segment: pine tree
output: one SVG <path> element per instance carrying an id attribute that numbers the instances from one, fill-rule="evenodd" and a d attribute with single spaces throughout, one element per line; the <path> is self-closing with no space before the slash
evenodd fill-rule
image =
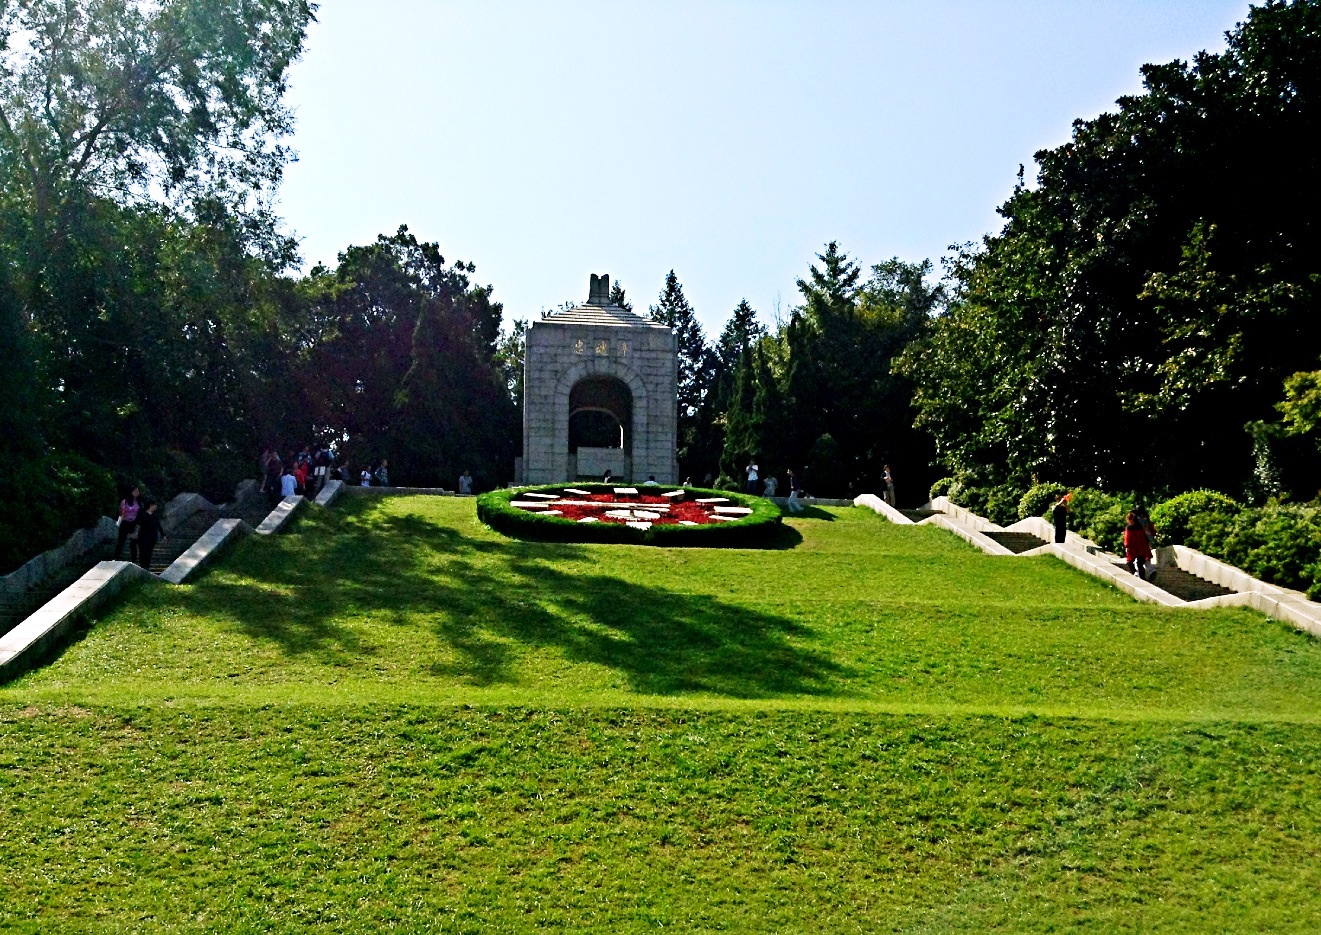
<path id="1" fill-rule="evenodd" d="M 681 474 L 699 474 L 708 469 L 714 452 L 708 451 L 709 440 L 703 426 L 710 423 L 709 400 L 714 364 L 713 356 L 694 312 L 687 300 L 673 270 L 667 274 L 658 304 L 649 308 L 651 319 L 670 326 L 676 334 L 678 363 L 678 458 Z"/>
<path id="2" fill-rule="evenodd" d="M 828 326 L 831 320 L 840 317 L 851 317 L 854 310 L 859 289 L 858 283 L 862 270 L 845 254 L 839 251 L 837 242 L 833 241 L 827 244 L 826 253 L 816 255 L 825 269 L 818 269 L 816 265 L 809 266 L 810 281 L 799 279 L 796 284 L 806 301 L 802 309 L 810 323 L 817 327 Z"/>
<path id="3" fill-rule="evenodd" d="M 673 270 L 667 274 L 657 305 L 651 306 L 649 310 L 652 320 L 669 326 L 676 332 L 678 351 L 678 394 L 680 419 L 691 418 L 697 411 L 708 389 L 709 360 L 707 342 L 692 307 L 688 302 Z"/>
<path id="4" fill-rule="evenodd" d="M 755 311 L 744 297 L 734 309 L 729 320 L 726 324 L 716 345 L 716 354 L 722 368 L 732 376 L 742 351 L 750 347 L 766 333 L 766 329 L 758 322 Z"/>
<path id="5" fill-rule="evenodd" d="M 739 354 L 734 368 L 731 393 L 725 419 L 725 441 L 721 459 L 721 474 L 736 479 L 749 458 L 757 456 L 763 434 L 756 406 L 757 382 L 757 372 L 751 348 L 744 348 Z"/>
<path id="6" fill-rule="evenodd" d="M 632 312 L 633 307 L 632 303 L 627 300 L 625 291 L 620 280 L 614 280 L 612 284 L 609 298 L 610 304 L 623 308 L 625 311 Z"/>

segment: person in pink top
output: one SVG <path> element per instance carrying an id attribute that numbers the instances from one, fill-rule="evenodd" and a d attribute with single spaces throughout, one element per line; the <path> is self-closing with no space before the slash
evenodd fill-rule
<path id="1" fill-rule="evenodd" d="M 131 490 L 128 497 L 121 501 L 119 506 L 118 531 L 114 557 L 116 561 L 120 560 L 124 544 L 127 539 L 130 543 L 130 556 L 132 561 L 136 562 L 138 544 L 136 538 L 132 538 L 132 534 L 136 530 L 139 514 L 141 509 L 140 488 L 135 485 Z"/>

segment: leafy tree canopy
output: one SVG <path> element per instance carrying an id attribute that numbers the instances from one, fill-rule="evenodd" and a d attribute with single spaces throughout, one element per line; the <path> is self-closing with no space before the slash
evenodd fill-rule
<path id="1" fill-rule="evenodd" d="M 1004 229 L 951 260 L 952 305 L 904 365 L 916 380 L 918 423 L 933 434 L 942 463 L 980 483 L 1029 483 L 1031 476 L 1145 491 L 1206 486 L 1237 494 L 1251 481 L 1257 457 L 1248 425 L 1273 416 L 1285 376 L 1315 368 L 1321 325 L 1314 310 L 1321 252 L 1316 217 L 1318 109 L 1321 99 L 1321 5 L 1313 0 L 1257 6 L 1229 36 L 1227 51 L 1143 68 L 1144 93 L 1119 99 L 1116 111 L 1076 123 L 1069 143 L 1038 153 L 1035 185 L 1021 182 L 1002 209 Z"/>

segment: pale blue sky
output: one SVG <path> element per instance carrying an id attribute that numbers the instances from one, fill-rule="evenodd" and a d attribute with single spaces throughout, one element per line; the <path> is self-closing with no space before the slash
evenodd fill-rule
<path id="1" fill-rule="evenodd" d="M 1010 194 L 1019 164 L 1068 138 L 1073 118 L 1091 118 L 1140 86 L 1138 66 L 1224 48 L 1223 33 L 1247 14 L 1245 2 L 1191 2 L 561 3 L 441 2 L 434 0 L 324 0 L 291 83 L 300 161 L 288 170 L 280 206 L 309 266 L 406 223 L 422 239 L 438 241 L 447 259 L 471 260 L 511 317 L 530 317 L 567 299 L 583 300 L 593 271 L 621 279 L 639 311 L 653 301 L 672 267 L 712 337 L 744 295 L 767 321 L 796 302 L 795 281 L 828 239 L 868 265 L 893 256 L 938 261 L 949 244 L 977 239 L 1000 226 L 994 209 Z"/>

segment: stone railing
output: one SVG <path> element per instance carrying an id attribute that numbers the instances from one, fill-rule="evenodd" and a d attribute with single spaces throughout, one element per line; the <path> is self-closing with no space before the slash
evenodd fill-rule
<path id="1" fill-rule="evenodd" d="M 0 597 L 19 597 L 105 543 L 115 541 L 117 534 L 117 524 L 109 517 L 101 517 L 95 526 L 75 531 L 64 544 L 39 554 L 11 573 L 0 577 Z"/>

